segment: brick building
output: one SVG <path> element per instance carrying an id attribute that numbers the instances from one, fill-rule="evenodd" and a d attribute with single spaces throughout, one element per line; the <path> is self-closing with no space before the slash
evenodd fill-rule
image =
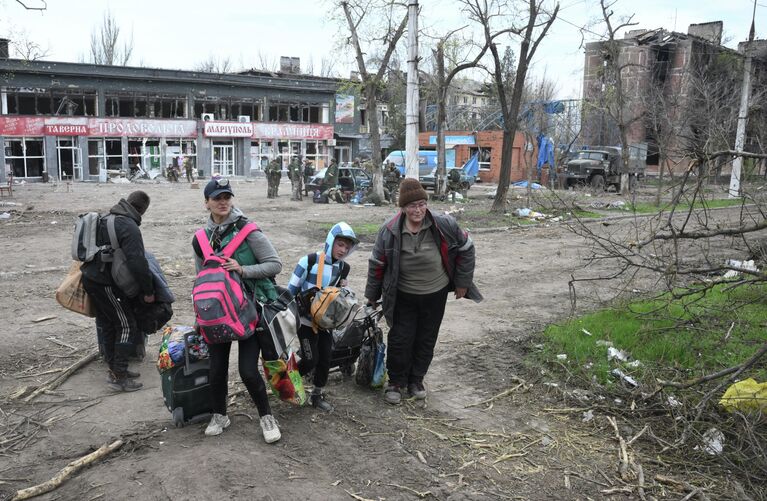
<path id="1" fill-rule="evenodd" d="M 670 161 L 678 164 L 680 169 L 686 167 L 686 162 L 679 162 L 690 148 L 683 138 L 693 138 L 700 128 L 694 121 L 698 99 L 719 99 L 723 109 L 727 114 L 725 134 L 733 145 L 738 109 L 737 101 L 742 77 L 743 43 L 737 52 L 721 45 L 723 23 L 717 22 L 690 25 L 687 33 L 670 32 L 663 29 L 627 31 L 623 39 L 617 40 L 618 59 L 617 66 L 623 67 L 621 75 L 625 96 L 624 121 L 628 126 L 627 134 L 629 144 L 646 143 L 648 152 L 648 172 L 657 172 L 659 160 L 659 145 L 661 141 Z M 587 145 L 620 146 L 620 138 L 615 118 L 615 104 L 609 102 L 610 91 L 609 73 L 606 69 L 611 55 L 607 42 L 586 43 L 584 71 L 584 110 L 582 120 L 582 144 Z M 723 61 L 730 60 L 729 71 L 721 71 L 721 78 L 728 81 L 731 90 L 718 98 L 714 92 L 702 87 L 700 75 L 710 80 L 714 73 L 706 70 Z M 753 46 L 756 50 L 752 89 L 757 89 L 765 80 L 765 41 L 755 41 Z M 612 105 L 613 113 L 606 112 Z"/>
<path id="2" fill-rule="evenodd" d="M 502 130 L 485 130 L 481 131 L 445 131 L 445 148 L 454 150 L 454 166 L 462 166 L 474 153 L 478 152 L 480 162 L 479 177 L 482 182 L 493 183 L 498 183 L 500 175 L 503 134 Z M 522 155 L 526 144 L 524 134 L 517 132 L 513 145 L 511 175 L 511 183 L 527 179 L 527 164 Z M 432 131 L 419 133 L 419 149 L 436 149 L 436 134 Z M 528 160 L 534 164 L 535 160 L 535 150 L 530 152 Z"/>

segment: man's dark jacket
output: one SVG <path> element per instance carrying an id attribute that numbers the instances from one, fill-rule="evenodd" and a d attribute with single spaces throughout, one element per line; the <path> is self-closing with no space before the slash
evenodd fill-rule
<path id="1" fill-rule="evenodd" d="M 142 295 L 148 296 L 154 294 L 153 276 L 150 270 L 145 254 L 143 239 L 139 227 L 141 223 L 141 215 L 132 205 L 122 198 L 118 203 L 111 208 L 109 213 L 115 215 L 115 232 L 120 246 L 125 254 L 128 266 L 139 286 Z M 102 261 L 102 253 L 98 253 L 93 261 L 83 264 L 81 270 L 84 278 L 93 282 L 105 285 L 115 285 L 111 276 L 111 263 Z M 97 231 L 97 246 L 108 245 L 110 241 L 107 228 L 106 218 L 101 217 Z"/>

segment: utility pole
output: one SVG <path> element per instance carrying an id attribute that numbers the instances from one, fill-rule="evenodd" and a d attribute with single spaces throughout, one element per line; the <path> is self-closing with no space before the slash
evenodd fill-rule
<path id="1" fill-rule="evenodd" d="M 408 0 L 408 50 L 406 108 L 406 177 L 419 179 L 418 139 L 419 107 L 418 64 L 418 0 Z"/>
<path id="2" fill-rule="evenodd" d="M 736 136 L 735 149 L 736 153 L 742 153 L 744 148 L 751 86 L 750 84 L 752 63 L 752 53 L 751 46 L 755 36 L 755 18 L 756 0 L 754 0 L 754 7 L 748 41 L 744 46 L 745 56 L 744 70 Z M 743 157 L 739 155 L 735 157 L 732 163 L 731 176 L 729 190 L 729 198 L 737 198 L 741 196 L 740 183 L 742 168 Z"/>

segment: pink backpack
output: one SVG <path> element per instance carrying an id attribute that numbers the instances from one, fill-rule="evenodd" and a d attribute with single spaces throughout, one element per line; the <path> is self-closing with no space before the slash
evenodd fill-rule
<path id="1" fill-rule="evenodd" d="M 214 253 L 204 229 L 198 230 L 195 235 L 203 255 L 203 267 L 197 275 L 193 288 L 192 296 L 198 330 L 208 344 L 213 344 L 247 339 L 254 333 L 259 317 L 253 302 L 244 294 L 240 274 L 228 272 L 221 266 L 236 250 L 252 231 L 257 231 L 258 227 L 253 223 L 248 223 L 240 230 L 221 252 Z"/>

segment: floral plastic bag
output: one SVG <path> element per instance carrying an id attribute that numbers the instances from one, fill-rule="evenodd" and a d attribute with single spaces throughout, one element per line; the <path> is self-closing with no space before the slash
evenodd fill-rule
<path id="1" fill-rule="evenodd" d="M 301 376 L 298 371 L 295 353 L 291 352 L 287 360 L 281 359 L 267 361 L 263 360 L 263 367 L 266 378 L 273 392 L 278 395 L 281 400 L 298 405 L 304 405 L 307 399 Z"/>

